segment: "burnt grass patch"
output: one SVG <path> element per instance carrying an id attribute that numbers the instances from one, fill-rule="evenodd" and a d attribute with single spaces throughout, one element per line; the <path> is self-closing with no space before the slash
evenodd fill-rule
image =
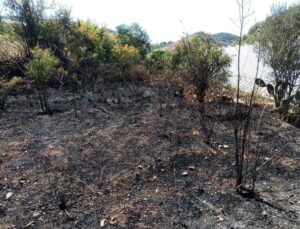
<path id="1" fill-rule="evenodd" d="M 219 101 L 207 106 L 212 112 L 205 117 L 205 121 L 214 124 L 210 142 L 205 141 L 205 132 L 195 116 L 195 109 L 180 97 L 174 97 L 173 91 L 161 93 L 161 89 L 153 86 L 120 84 L 109 86 L 97 93 L 92 93 L 76 98 L 78 109 L 76 113 L 73 104 L 74 94 L 65 92 L 61 96 L 51 96 L 50 104 L 54 112 L 50 115 L 39 115 L 39 104 L 33 95 L 29 106 L 26 97 L 9 98 L 8 109 L 0 115 L 0 228 L 98 228 L 102 225 L 106 228 L 294 228 L 300 228 L 299 214 L 300 210 L 299 193 L 300 158 L 299 160 L 300 136 L 299 130 L 281 121 L 274 115 L 267 111 L 261 116 L 262 108 L 256 106 L 253 118 L 260 123 L 260 128 L 253 132 L 251 142 L 261 153 L 257 191 L 264 202 L 243 198 L 235 193 L 234 151 L 232 103 Z M 9 191 L 14 195 L 7 198 Z M 228 145 L 225 150 L 221 145 Z"/>

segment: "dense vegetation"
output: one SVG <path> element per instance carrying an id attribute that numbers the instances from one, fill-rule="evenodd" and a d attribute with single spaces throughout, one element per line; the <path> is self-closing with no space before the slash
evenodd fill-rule
<path id="1" fill-rule="evenodd" d="M 11 18 L 11 21 L 5 20 L 1 22 L 1 37 L 7 42 L 10 35 L 11 49 L 9 45 L 4 46 L 2 53 L 3 58 L 23 56 L 27 58 L 21 78 L 25 76 L 25 81 L 33 84 L 41 98 L 41 107 L 44 112 L 50 112 L 47 100 L 47 86 L 51 81 L 54 85 L 59 83 L 67 84 L 77 90 L 90 91 L 94 90 L 96 82 L 102 74 L 116 75 L 116 81 L 134 77 L 132 72 L 138 68 L 144 73 L 170 70 L 185 82 L 197 81 L 194 77 L 206 84 L 198 89 L 199 100 L 203 100 L 206 92 L 213 82 L 219 81 L 218 75 L 222 74 L 221 81 L 226 80 L 226 67 L 229 63 L 229 58 L 216 46 L 214 37 L 194 35 L 179 42 L 173 52 L 159 50 L 152 48 L 148 34 L 137 24 L 117 26 L 115 32 L 87 21 L 71 21 L 70 12 L 62 8 L 54 8 L 51 12 L 44 2 L 27 0 L 22 2 L 16 1 L 7 1 L 5 5 L 8 13 L 7 18 Z M 3 70 L 3 80 L 9 80 L 14 76 Z M 193 59 L 192 63 L 187 64 L 186 55 L 190 55 Z M 174 73 L 180 68 L 181 74 Z M 185 70 L 191 71 L 188 75 Z M 60 82 L 56 82 L 59 77 Z M 197 71 L 191 70 L 195 68 Z"/>

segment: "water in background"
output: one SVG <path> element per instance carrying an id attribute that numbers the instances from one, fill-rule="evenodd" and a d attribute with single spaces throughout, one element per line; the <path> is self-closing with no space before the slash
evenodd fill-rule
<path id="1" fill-rule="evenodd" d="M 242 46 L 241 53 L 241 81 L 240 87 L 242 91 L 247 92 L 251 92 L 255 78 L 257 67 L 257 55 L 254 50 L 254 47 L 250 45 Z M 238 47 L 236 46 L 234 47 L 229 47 L 225 48 L 225 52 L 232 58 L 232 63 L 229 69 L 232 75 L 229 80 L 229 84 L 234 87 L 238 86 L 237 85 L 237 71 L 238 57 L 237 59 Z M 270 83 L 272 81 L 271 74 L 271 70 L 268 66 L 264 64 L 262 60 L 261 61 L 258 73 L 258 78 L 262 78 L 266 83 Z M 258 93 L 265 96 L 269 96 L 265 88 L 259 88 Z"/>

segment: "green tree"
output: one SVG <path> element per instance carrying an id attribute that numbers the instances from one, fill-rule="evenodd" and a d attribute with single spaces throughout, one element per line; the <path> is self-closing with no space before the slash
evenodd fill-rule
<path id="1" fill-rule="evenodd" d="M 56 57 L 59 58 L 62 63 L 66 66 L 68 62 L 68 53 L 70 50 L 71 32 L 72 22 L 70 16 L 70 11 L 66 9 L 60 7 L 55 13 L 55 14 L 46 20 L 42 20 L 39 24 L 38 43 L 40 47 L 47 48 L 51 49 Z"/>
<path id="2" fill-rule="evenodd" d="M 222 81 L 226 80 L 227 72 L 227 68 L 231 62 L 230 57 L 224 54 L 221 48 L 211 45 L 211 38 L 207 37 L 203 39 L 193 36 L 194 37 L 183 38 L 177 45 L 175 53 L 173 59 L 173 64 L 177 68 L 187 70 L 188 80 L 192 82 L 197 88 L 197 97 L 199 101 L 203 104 L 206 93 L 209 88 L 213 83 Z"/>
<path id="3" fill-rule="evenodd" d="M 288 9 L 286 7 L 276 6 L 272 11 L 273 15 L 269 17 L 261 28 L 259 40 L 260 43 L 262 56 L 266 64 L 270 66 L 272 70 L 272 76 L 274 80 L 273 88 L 269 88 L 274 98 L 276 108 L 281 106 L 283 100 L 289 101 L 295 89 L 300 73 L 300 60 L 299 56 L 300 50 L 300 43 L 299 39 L 300 35 L 300 6 L 294 6 Z"/>
<path id="4" fill-rule="evenodd" d="M 43 112 L 48 113 L 50 112 L 50 107 L 48 101 L 48 82 L 55 74 L 58 67 L 59 63 L 58 59 L 53 55 L 49 49 L 42 49 L 36 46 L 32 51 L 33 58 L 26 67 L 26 75 L 32 83 L 38 92 L 41 108 Z"/>
<path id="5" fill-rule="evenodd" d="M 8 16 L 12 19 L 11 20 L 19 22 L 18 24 L 15 24 L 15 30 L 18 35 L 23 38 L 26 45 L 26 54 L 29 55 L 32 48 L 36 46 L 38 42 L 39 30 L 39 24 L 45 17 L 45 4 L 44 0 L 6 0 L 5 3 L 8 12 Z"/>
<path id="6" fill-rule="evenodd" d="M 92 90 L 100 68 L 103 63 L 111 63 L 113 60 L 113 48 L 116 43 L 115 36 L 105 28 L 100 28 L 96 25 L 90 22 L 78 21 L 72 25 L 72 37 L 70 43 L 71 45 L 70 52 L 78 63 L 77 66 L 78 79 L 81 84 L 85 90 Z"/>
<path id="7" fill-rule="evenodd" d="M 136 23 L 134 23 L 130 25 L 120 25 L 116 27 L 117 32 L 118 36 L 118 40 L 121 45 L 128 45 L 133 46 L 139 50 L 141 58 L 143 61 L 146 57 L 147 53 L 151 50 L 151 46 L 149 37 L 146 31 L 143 30 L 141 26 Z"/>
<path id="8" fill-rule="evenodd" d="M 38 45 L 45 48 L 51 48 L 56 56 L 63 60 L 63 53 L 64 47 L 67 43 L 66 38 L 70 33 L 70 28 L 71 22 L 70 15 L 70 11 L 61 6 L 57 7 L 54 3 L 50 5 L 47 0 L 5 0 L 4 4 L 5 8 L 6 16 L 13 21 L 14 33 L 25 42 L 25 52 L 28 57 L 31 53 L 31 49 Z"/>

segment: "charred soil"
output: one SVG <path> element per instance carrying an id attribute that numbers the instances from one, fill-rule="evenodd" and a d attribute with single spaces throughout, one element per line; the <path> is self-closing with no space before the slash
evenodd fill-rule
<path id="1" fill-rule="evenodd" d="M 251 142 L 261 153 L 257 186 L 257 192 L 262 201 L 244 198 L 235 193 L 234 144 L 232 110 L 235 104 L 217 97 L 207 107 L 213 107 L 213 115 L 207 115 L 205 122 L 212 125 L 211 141 L 207 143 L 204 130 L 195 117 L 195 110 L 192 105 L 172 92 L 156 86 L 114 84 L 106 87 L 101 92 L 88 94 L 76 97 L 71 93 L 63 92 L 59 95 L 51 96 L 50 105 L 57 110 L 50 115 L 40 115 L 37 100 L 33 95 L 30 102 L 25 96 L 10 97 L 7 110 L 0 115 L 0 228 L 193 228 L 300 228 L 300 131 L 280 120 L 263 107 L 257 106 L 254 111 L 254 120 L 260 125 L 251 135 Z M 78 109 L 75 113 L 74 102 Z"/>

